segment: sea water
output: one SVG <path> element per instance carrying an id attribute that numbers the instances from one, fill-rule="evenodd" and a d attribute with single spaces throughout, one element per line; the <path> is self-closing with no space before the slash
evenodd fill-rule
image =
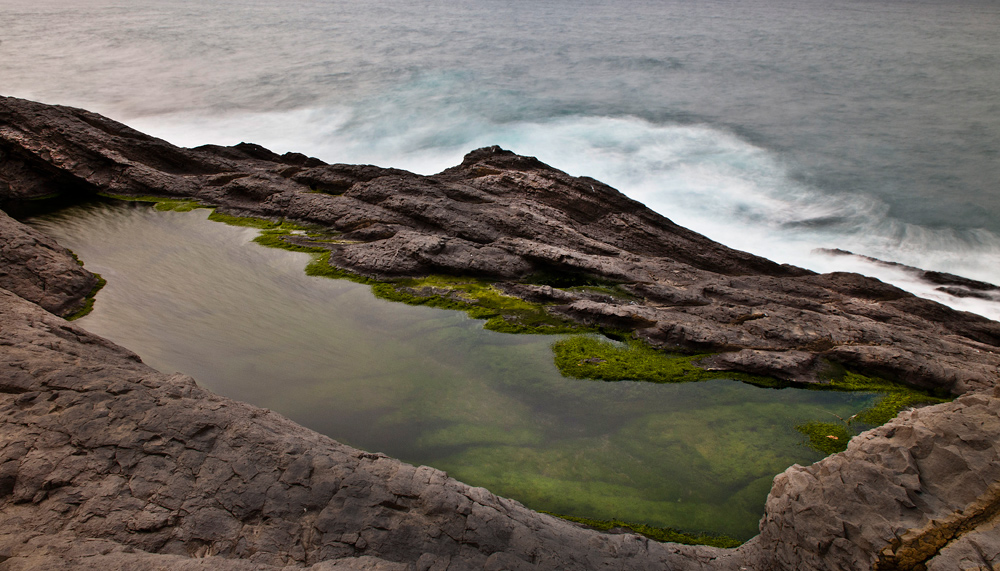
<path id="1" fill-rule="evenodd" d="M 306 426 L 354 446 L 442 469 L 460 480 L 522 502 L 533 509 L 597 519 L 616 519 L 748 538 L 755 535 L 773 477 L 794 463 L 809 464 L 821 458 L 794 427 L 810 422 L 840 422 L 869 405 L 875 397 L 869 394 L 764 389 L 730 380 L 677 384 L 595 381 L 563 378 L 556 368 L 551 346 L 560 336 L 502 334 L 485 330 L 463 312 L 409 306 L 376 298 L 367 285 L 304 275 L 308 254 L 269 249 L 250 242 L 257 231 L 207 221 L 208 211 L 160 212 L 148 206 L 97 206 L 73 208 L 31 223 L 75 251 L 90 269 L 108 279 L 91 313 L 76 323 L 137 352 L 146 363 L 164 372 L 183 371 L 214 392 L 275 410 Z"/>
<path id="2" fill-rule="evenodd" d="M 431 173 L 456 164 L 474 147 L 497 144 L 565 170 L 605 181 L 677 222 L 731 246 L 819 271 L 858 270 L 960 308 L 1000 318 L 998 303 L 950 298 L 896 270 L 813 252 L 817 248 L 836 248 L 1000 284 L 1000 4 L 987 0 L 481 0 L 220 0 L 0 0 L 0 93 L 89 108 L 181 145 L 259 143 L 279 152 L 298 151 L 332 162 L 369 163 Z"/>

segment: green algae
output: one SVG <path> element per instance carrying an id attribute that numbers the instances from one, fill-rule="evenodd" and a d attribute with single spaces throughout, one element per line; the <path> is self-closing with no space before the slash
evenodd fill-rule
<path id="1" fill-rule="evenodd" d="M 329 252 L 327 248 L 296 243 L 288 240 L 286 238 L 292 237 L 295 230 L 283 228 L 284 224 L 275 228 L 262 231 L 261 234 L 254 238 L 254 242 L 267 247 L 277 248 L 291 251 L 315 254 L 323 254 Z"/>
<path id="2" fill-rule="evenodd" d="M 897 382 L 844 370 L 840 367 L 836 367 L 835 372 L 825 383 L 808 387 L 818 390 L 828 390 L 846 392 L 867 392 L 873 395 L 873 401 L 859 412 L 845 419 L 841 418 L 841 423 L 812 422 L 796 426 L 797 430 L 808 437 L 809 441 L 808 445 L 816 450 L 829 454 L 845 450 L 851 437 L 867 429 L 885 424 L 894 418 L 902 411 L 912 407 L 932 405 L 949 401 L 953 399 L 940 397 Z"/>
<path id="3" fill-rule="evenodd" d="M 108 283 L 99 273 L 90 272 L 95 276 L 97 280 L 94 286 L 91 290 L 84 298 L 84 305 L 75 312 L 65 317 L 66 321 L 71 321 L 79 319 L 89 314 L 93 309 L 97 293 Z M 67 250 L 72 258 L 80 267 L 84 267 L 84 263 L 72 250 Z"/>
<path id="4" fill-rule="evenodd" d="M 305 269 L 305 273 L 310 276 L 317 277 L 322 277 L 332 279 L 340 279 L 367 285 L 373 285 L 379 282 L 358 274 L 343 269 L 335 266 L 330 263 L 331 251 L 327 251 L 321 254 L 317 254 L 307 265 Z"/>
<path id="5" fill-rule="evenodd" d="M 278 228 L 281 224 L 280 222 L 256 217 L 245 217 L 226 214 L 213 209 L 213 213 L 209 214 L 208 219 L 213 221 L 220 222 L 233 226 L 256 228 L 263 230 L 268 230 Z"/>
<path id="6" fill-rule="evenodd" d="M 825 454 L 833 454 L 846 450 L 850 440 L 855 434 L 844 424 L 815 421 L 796 426 L 797 430 L 808 437 L 810 447 Z"/>
<path id="7" fill-rule="evenodd" d="M 211 208 L 196 200 L 181 198 L 165 197 L 146 195 L 139 196 L 121 195 L 106 193 L 99 193 L 98 196 L 111 199 L 130 202 L 139 202 L 152 203 L 154 208 L 159 211 L 165 211 L 188 212 L 200 208 Z"/>
<path id="8" fill-rule="evenodd" d="M 504 294 L 490 281 L 477 278 L 441 275 L 385 281 L 375 280 L 332 266 L 329 247 L 309 244 L 335 242 L 331 233 L 285 221 L 227 215 L 214 210 L 208 219 L 234 225 L 261 229 L 254 242 L 269 247 L 312 254 L 313 258 L 306 266 L 306 275 L 353 281 L 370 285 L 375 296 L 388 301 L 465 312 L 472 318 L 485 320 L 484 329 L 510 334 L 563 334 L 592 332 L 596 330 L 549 314 L 544 306 Z M 696 382 L 722 378 L 736 380 L 762 387 L 783 388 L 793 385 L 772 378 L 734 372 L 708 371 L 694 364 L 709 355 L 671 355 L 635 340 L 625 339 L 623 343 L 614 343 L 587 336 L 576 336 L 553 344 L 556 366 L 563 375 L 572 378 L 617 381 L 627 380 L 660 383 Z M 908 407 L 947 401 L 899 383 L 848 371 L 836 363 L 829 363 L 823 383 L 799 386 L 807 389 L 870 393 L 879 395 L 869 406 L 853 416 L 844 424 L 871 427 L 884 424 Z M 589 275 L 576 273 L 543 273 L 530 276 L 527 282 L 563 287 L 568 290 L 607 295 L 620 300 L 633 297 L 618 284 Z M 795 427 L 808 438 L 808 446 L 826 454 L 842 451 L 850 439 L 846 428 L 836 425 L 841 432 L 817 435 L 831 430 L 828 423 L 811 422 Z"/>
<path id="9" fill-rule="evenodd" d="M 108 283 L 100 274 L 92 273 L 98 279 L 93 288 L 84 298 L 84 304 L 80 309 L 65 318 L 69 321 L 77 320 L 89 314 L 93 309 L 95 302 L 97 293 Z M 83 267 L 83 263 L 77 258 L 77 262 Z"/>
<path id="10" fill-rule="evenodd" d="M 864 409 L 838 424 L 817 422 L 810 422 L 796 426 L 797 430 L 809 438 L 808 445 L 818 451 L 828 454 L 845 450 L 850 438 L 863 430 L 884 424 L 909 407 L 941 403 L 951 400 L 932 395 L 915 388 L 885 379 L 849 371 L 836 364 L 828 363 L 824 382 L 813 384 L 795 384 L 762 377 L 730 372 L 706 371 L 694 363 L 708 355 L 671 355 L 634 340 L 617 343 L 586 336 L 579 336 L 554 343 L 555 362 L 560 371 L 568 377 L 609 381 L 627 380 L 660 383 L 699 382 L 716 378 L 727 378 L 765 387 L 778 388 L 795 387 L 810 390 L 867 393 L 872 394 L 872 400 Z"/>
<path id="11" fill-rule="evenodd" d="M 184 315 L 173 335 L 184 344 L 173 361 L 159 361 L 165 333 L 159 327 L 149 360 L 170 368 L 203 366 L 189 372 L 225 394 L 224 381 L 212 376 L 224 371 L 232 376 L 229 394 L 272 409 L 352 445 L 442 469 L 452 476 L 539 509 L 575 517 L 614 520 L 693 531 L 711 531 L 746 540 L 753 535 L 774 474 L 792 464 L 816 461 L 822 454 L 804 446 L 794 427 L 829 411 L 846 419 L 870 399 L 859 394 L 809 391 L 762 391 L 743 383 L 720 380 L 679 384 L 582 382 L 561 376 L 553 363 L 552 338 L 493 334 L 456 311 L 439 312 L 376 302 L 366 288 L 330 281 L 288 291 L 268 285 L 267 277 L 278 271 L 282 282 L 307 283 L 299 260 L 309 260 L 314 272 L 373 285 L 375 281 L 329 266 L 330 251 L 290 257 L 249 249 L 250 259 L 278 261 L 249 265 L 227 248 L 246 243 L 246 234 L 210 228 L 212 234 L 234 236 L 222 246 L 205 246 L 212 258 L 193 257 L 200 269 L 181 280 L 185 287 L 169 289 L 186 296 L 165 306 L 183 308 Z M 154 270 L 167 272 L 152 280 L 165 283 L 187 268 L 188 247 L 178 249 L 171 239 L 179 230 L 157 235 L 158 261 L 168 254 L 172 264 L 148 268 L 148 255 L 134 260 L 144 281 Z M 217 346 L 203 362 L 193 358 L 205 343 L 191 342 L 193 329 L 207 325 L 219 328 L 207 337 L 231 340 L 230 335 L 239 334 L 240 357 L 220 359 Z M 430 282 L 389 285 L 424 296 L 465 297 L 448 285 L 457 282 L 494 286 L 483 279 L 441 277 Z M 127 323 L 143 324 L 137 316 L 160 301 L 152 299 L 132 307 Z M 290 240 L 309 245 L 308 235 L 279 231 L 274 246 Z M 225 288 L 210 285 L 209 274 L 226 272 Z M 168 224 L 205 217 L 157 216 Z M 106 331 L 141 339 L 118 324 Z M 344 314 L 355 315 L 354 325 L 341 325 Z M 196 223 L 179 232 L 195 236 Z M 191 291 L 197 284 L 208 285 L 202 294 Z M 267 323 L 268 335 L 260 336 L 260 325 Z M 287 379 L 274 389 L 274 378 Z M 152 229 L 137 228 L 146 237 Z"/>
<path id="12" fill-rule="evenodd" d="M 589 329 L 570 321 L 550 315 L 541 304 L 531 303 L 503 293 L 491 282 L 475 278 L 438 275 L 433 275 L 422 278 L 414 278 L 378 283 L 373 286 L 373 292 L 377 297 L 391 301 L 438 308 L 465 311 L 472 319 L 485 319 L 484 328 L 502 333 L 559 334 L 581 332 Z"/>
<path id="13" fill-rule="evenodd" d="M 952 398 L 944 398 L 901 383 L 844 370 L 843 373 L 831 379 L 826 383 L 816 386 L 822 390 L 830 390 L 858 392 L 870 392 L 878 395 L 874 403 L 845 422 L 849 424 L 859 423 L 870 426 L 879 426 L 894 418 L 901 411 L 911 407 L 949 402 Z"/>
<path id="14" fill-rule="evenodd" d="M 306 275 L 347 280 L 370 285 L 375 296 L 388 301 L 465 312 L 472 318 L 485 320 L 484 328 L 496 332 L 516 334 L 580 334 L 597 330 L 549 314 L 542 305 L 504 294 L 490 280 L 442 275 L 381 281 L 365 277 L 331 265 L 329 247 L 313 244 L 336 243 L 335 234 L 285 221 L 229 215 L 213 210 L 208 219 L 236 226 L 256 228 L 262 231 L 253 241 L 263 246 L 310 254 L 314 256 L 305 269 Z M 627 380 L 660 383 L 682 383 L 724 378 L 768 388 L 785 388 L 793 384 L 771 378 L 732 372 L 708 371 L 694 364 L 709 355 L 671 355 L 630 338 L 619 344 L 580 335 L 554 343 L 553 348 L 557 368 L 565 377 L 611 381 Z M 908 407 L 947 401 L 898 383 L 849 371 L 834 363 L 829 363 L 824 383 L 798 386 L 813 390 L 871 393 L 878 395 L 871 404 L 841 424 L 814 421 L 795 426 L 808 440 L 807 445 L 825 455 L 845 450 L 851 437 L 863 429 L 884 424 Z M 635 298 L 617 283 L 584 273 L 547 272 L 530 275 L 525 282 L 627 300 Z M 200 206 L 197 202 L 149 197 L 126 197 L 131 200 L 155 202 L 158 210 L 187 211 Z M 86 315 L 94 303 L 92 297 L 80 315 Z"/>
<path id="15" fill-rule="evenodd" d="M 458 479 L 486 487 L 495 493 L 514 498 L 532 508 L 575 517 L 613 519 L 693 531 L 711 531 L 744 540 L 752 537 L 774 476 L 793 463 L 811 463 L 824 455 L 803 446 L 794 426 L 813 420 L 819 406 L 846 417 L 858 409 L 856 399 L 844 400 L 843 396 L 805 391 L 762 391 L 748 384 L 719 379 L 706 382 L 653 386 L 649 383 L 626 383 L 608 390 L 619 398 L 604 400 L 605 410 L 589 410 L 576 426 L 560 426 L 560 434 L 545 434 L 545 446 L 534 445 L 527 437 L 506 435 L 503 426 L 525 426 L 510 419 L 487 420 L 490 432 L 475 432 L 447 431 L 449 438 L 444 454 L 422 459 Z M 573 411 L 578 400 L 568 390 L 590 384 L 568 381 L 552 400 Z M 517 387 L 518 395 L 531 394 L 531 384 Z M 536 409 L 516 414 L 540 415 Z"/>
<path id="16" fill-rule="evenodd" d="M 679 543 L 691 545 L 703 545 L 724 548 L 735 548 L 742 544 L 740 540 L 723 535 L 701 534 L 688 533 L 667 527 L 657 527 L 644 524 L 627 522 L 620 520 L 602 520 L 564 515 L 547 512 L 542 512 L 601 531 L 622 530 L 627 530 L 657 541 Z"/>
<path id="17" fill-rule="evenodd" d="M 588 336 L 576 336 L 553 344 L 556 365 L 563 375 L 574 378 L 613 381 L 628 380 L 661 383 L 696 382 L 719 378 L 740 380 L 760 386 L 772 386 L 778 383 L 771 379 L 740 373 L 709 371 L 697 366 L 694 362 L 709 356 L 705 354 L 687 355 L 672 355 L 635 340 L 630 339 L 617 343 Z"/>

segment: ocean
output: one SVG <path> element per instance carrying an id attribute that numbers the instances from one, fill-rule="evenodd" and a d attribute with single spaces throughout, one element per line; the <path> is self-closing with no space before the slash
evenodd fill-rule
<path id="1" fill-rule="evenodd" d="M 1000 302 L 948 297 L 897 269 L 815 252 L 817 248 L 838 248 L 886 260 L 1000 284 L 1000 2 L 971 0 L 549 0 L 417 0 L 155 1 L 151 0 L 0 0 L 0 94 L 84 107 L 180 145 L 259 143 L 277 152 L 298 151 L 332 162 L 369 163 L 431 174 L 458 163 L 473 148 L 496 144 L 570 172 L 601 179 L 678 223 L 733 247 L 819 271 L 856 270 L 956 307 L 1000 319 Z"/>

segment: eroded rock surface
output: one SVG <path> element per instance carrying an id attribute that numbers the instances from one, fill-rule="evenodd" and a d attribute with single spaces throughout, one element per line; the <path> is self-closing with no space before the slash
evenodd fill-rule
<path id="1" fill-rule="evenodd" d="M 908 570 L 915 569 L 993 569 L 1000 564 L 1000 532 L 996 528 L 1000 513 L 1000 392 L 969 394 L 951 403 L 901 413 L 894 421 L 853 438 L 847 450 L 808 467 L 793 466 L 775 478 L 757 542 L 763 552 L 762 563 L 777 569 L 839 570 L 844 569 Z"/>
<path id="2" fill-rule="evenodd" d="M 721 559 L 734 562 L 720 568 L 738 568 L 733 555 L 717 549 L 660 544 L 632 534 L 602 534 L 525 508 L 518 503 L 460 483 L 435 470 L 350 448 L 295 424 L 274 413 L 203 391 L 190 377 L 162 374 L 145 366 L 134 354 L 88 333 L 6 291 L 0 289 L 0 419 L 0 555 L 5 569 L 78 567 L 162 568 L 276 569 L 288 565 L 327 569 L 715 569 Z"/>
<path id="3" fill-rule="evenodd" d="M 794 466 L 776 478 L 758 536 L 735 551 L 657 543 L 629 534 L 599 534 L 449 479 L 439 471 L 348 448 L 262 409 L 213 395 L 185 376 L 156 373 L 127 350 L 77 328 L 26 299 L 61 314 L 61 296 L 80 299 L 94 286 L 66 251 L 0 215 L 0 252 L 5 263 L 0 301 L 0 569 L 404 569 L 711 569 L 730 570 L 873 569 L 992 569 L 1000 565 L 1000 399 L 993 392 L 998 380 L 998 323 L 914 297 L 881 282 L 853 274 L 816 275 L 734 251 L 683 229 L 594 180 L 570 177 L 536 161 L 494 148 L 472 152 L 460 166 L 431 177 L 368 166 L 328 165 L 300 155 L 278 156 L 252 145 L 179 149 L 86 111 L 0 98 L 0 196 L 9 202 L 51 194 L 105 192 L 193 197 L 238 213 L 312 221 L 343 233 L 348 242 L 332 246 L 334 263 L 353 271 L 381 277 L 435 272 L 476 273 L 507 281 L 499 287 L 525 299 L 553 303 L 552 311 L 575 319 L 627 328 L 660 345 L 722 351 L 702 364 L 810 382 L 828 360 L 967 395 L 951 403 L 912 411 L 853 440 L 847 450 L 808 467 Z M 536 272 L 604 277 L 618 281 L 637 297 L 632 301 L 512 281 Z"/>
<path id="4" fill-rule="evenodd" d="M 73 313 L 83 307 L 85 298 L 97 284 L 97 278 L 79 265 L 66 249 L 61 247 L 52 239 L 14 220 L 0 210 L 0 287 L 7 289 L 57 315 L 65 316 Z"/>
<path id="5" fill-rule="evenodd" d="M 133 353 L 80 329 L 5 290 L 0 290 L 0 419 L 0 567 L 4 569 L 194 569 L 275 569 L 290 566 L 317 569 L 716 569 L 721 570 L 884 569 L 961 569 L 1000 564 L 997 524 L 1000 511 L 1000 398 L 984 393 L 969 394 L 951 403 L 904 413 L 888 424 L 853 439 L 847 451 L 808 467 L 794 466 L 776 478 L 758 536 L 737 550 L 661 544 L 630 534 L 602 534 L 526 509 L 518 503 L 454 481 L 441 472 L 343 446 L 271 412 L 210 394 L 185 375 L 165 375 L 143 365 Z"/>
<path id="6" fill-rule="evenodd" d="M 331 165 L 297 154 L 277 155 L 258 146 L 178 148 L 87 111 L 0 97 L 0 199 L 12 203 L 30 197 L 101 192 L 195 198 L 233 213 L 309 222 L 342 233 L 340 244 L 328 244 L 335 265 L 370 277 L 417 276 L 440 273 L 522 281 L 528 276 L 554 276 L 563 281 L 597 278 L 620 283 L 636 300 L 598 299 L 581 293 L 507 288 L 513 293 L 552 303 L 551 311 L 578 321 L 630 330 L 654 344 L 674 349 L 720 352 L 753 351 L 721 358 L 709 366 L 814 381 L 825 360 L 921 386 L 960 393 L 991 387 L 1000 372 L 1000 324 L 980 316 L 956 311 L 871 278 L 845 273 L 819 275 L 731 249 L 683 228 L 594 179 L 570 176 L 533 159 L 494 147 L 469 152 L 462 164 L 431 177 L 371 166 Z M 794 352 L 797 365 L 789 369 L 788 352 Z"/>

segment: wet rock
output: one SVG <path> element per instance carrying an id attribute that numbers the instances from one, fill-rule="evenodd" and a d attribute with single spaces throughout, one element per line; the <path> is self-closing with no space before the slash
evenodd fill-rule
<path id="1" fill-rule="evenodd" d="M 702 360 L 698 364 L 707 370 L 727 370 L 744 372 L 751 374 L 772 376 L 781 380 L 803 383 L 817 382 L 817 369 L 823 365 L 820 359 L 813 353 L 802 351 L 791 351 L 779 352 L 745 349 L 740 351 L 721 353 Z"/>

